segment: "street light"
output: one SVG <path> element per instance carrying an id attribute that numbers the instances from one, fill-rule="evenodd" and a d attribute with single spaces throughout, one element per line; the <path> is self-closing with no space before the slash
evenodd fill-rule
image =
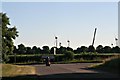
<path id="1" fill-rule="evenodd" d="M 67 40 L 68 44 L 68 48 L 70 46 L 70 42 L 71 41 Z"/>
<path id="2" fill-rule="evenodd" d="M 56 42 L 56 49 L 57 47 L 57 41 L 58 37 L 55 36 Z"/>
<path id="3" fill-rule="evenodd" d="M 61 46 L 61 41 L 59 44 L 60 48 Z"/>
<path id="4" fill-rule="evenodd" d="M 117 47 L 117 43 L 118 39 L 116 38 L 115 37 L 116 45 Z"/>

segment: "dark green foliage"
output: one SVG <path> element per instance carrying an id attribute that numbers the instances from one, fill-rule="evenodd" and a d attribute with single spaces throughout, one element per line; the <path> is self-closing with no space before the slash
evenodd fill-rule
<path id="1" fill-rule="evenodd" d="M 26 47 L 26 52 L 27 54 L 31 54 L 32 52 L 31 47 Z"/>
<path id="2" fill-rule="evenodd" d="M 50 54 L 54 54 L 54 48 L 53 46 L 50 50 Z"/>
<path id="3" fill-rule="evenodd" d="M 98 45 L 100 46 L 96 47 L 96 52 L 101 53 L 120 53 L 120 48 L 117 46 L 116 46 L 112 48 L 109 46 L 108 46 L 103 47 L 102 45 Z"/>
<path id="4" fill-rule="evenodd" d="M 58 51 L 59 54 L 64 54 L 66 51 L 66 47 L 61 46 Z"/>
<path id="5" fill-rule="evenodd" d="M 35 55 L 29 56 L 25 55 L 27 56 L 21 56 L 23 55 L 19 56 L 21 55 L 17 56 L 16 57 L 16 63 L 25 63 L 29 62 L 27 63 L 32 62 L 41 62 L 42 61 L 41 54 L 40 56 L 36 55 L 35 57 Z M 9 56 L 9 60 L 10 59 L 8 63 L 15 63 L 15 61 L 14 56 Z"/>
<path id="6" fill-rule="evenodd" d="M 20 54 L 21 53 L 25 54 L 26 52 L 26 48 L 23 44 L 19 44 L 21 45 L 18 45 L 18 53 Z"/>
<path id="7" fill-rule="evenodd" d="M 73 49 L 69 47 L 67 47 L 66 50 L 69 51 L 73 52 Z"/>
<path id="8" fill-rule="evenodd" d="M 33 46 L 32 51 L 33 54 L 39 54 L 41 50 L 42 49 L 35 47 L 37 46 Z"/>
<path id="9" fill-rule="evenodd" d="M 10 23 L 9 19 L 6 15 L 5 13 L 0 13 L 0 14 L 2 17 L 2 26 L 0 24 L 0 27 L 2 27 L 2 55 L 3 62 L 9 61 L 6 59 L 8 59 L 7 55 L 10 54 L 12 54 L 14 49 L 13 40 L 14 39 L 18 36 L 18 32 L 16 27 L 15 26 L 11 28 L 10 28 L 7 26 L 11 24 Z"/>
<path id="10" fill-rule="evenodd" d="M 106 54 L 99 54 L 91 53 L 87 53 L 85 54 L 84 52 L 83 54 L 75 55 L 74 54 L 74 59 L 78 59 L 81 60 L 79 59 L 90 60 L 99 59 L 103 60 L 107 58 L 114 57 L 112 56 L 117 56 L 119 55 L 109 54 L 104 55 Z"/>
<path id="11" fill-rule="evenodd" d="M 88 51 L 87 47 L 83 46 L 82 45 L 80 49 L 82 50 L 79 52 L 87 52 Z"/>
<path id="12" fill-rule="evenodd" d="M 26 47 L 22 44 L 20 44 L 19 43 L 18 48 L 17 50 L 16 46 L 14 46 L 14 50 L 13 53 L 20 54 L 38 54 L 42 53 L 41 49 L 39 47 L 33 46 L 32 48 L 30 47 Z"/>
<path id="13" fill-rule="evenodd" d="M 95 52 L 95 50 L 94 46 L 90 45 L 88 48 L 88 52 Z"/>
<path id="14" fill-rule="evenodd" d="M 56 48 L 56 54 L 63 54 L 67 51 L 70 51 L 75 53 L 75 54 L 90 53 L 120 53 L 120 48 L 117 46 L 112 48 L 108 46 L 102 47 L 104 46 L 100 45 L 96 47 L 96 51 L 95 48 L 93 46 L 89 46 L 88 48 L 84 46 L 81 46 L 79 49 L 79 47 L 75 50 L 71 49 L 73 48 L 67 47 L 68 48 L 61 46 L 60 48 Z M 14 49 L 15 47 L 14 52 L 14 53 L 21 54 L 54 54 L 54 48 L 56 47 L 53 47 L 50 49 L 49 50 L 49 46 L 43 46 L 43 47 L 42 51 L 39 47 L 33 46 L 32 48 L 30 47 L 26 47 L 22 44 L 21 44 L 17 46 L 19 47 L 18 48 L 17 50 L 15 46 Z"/>
<path id="15" fill-rule="evenodd" d="M 104 46 L 100 45 L 96 47 L 96 52 L 101 53 L 103 53 L 103 47 Z"/>
<path id="16" fill-rule="evenodd" d="M 65 60 L 64 59 L 64 55 L 54 55 L 54 61 L 57 62 Z"/>
<path id="17" fill-rule="evenodd" d="M 104 54 L 105 53 L 109 53 L 112 52 L 111 47 L 107 46 L 106 45 L 103 49 Z"/>
<path id="18" fill-rule="evenodd" d="M 79 54 L 83 52 L 87 52 L 88 50 L 88 48 L 84 46 L 79 47 L 81 48 L 76 48 L 78 49 L 73 51 L 77 54 Z"/>
<path id="19" fill-rule="evenodd" d="M 120 53 L 120 49 L 117 45 L 116 47 L 113 47 L 111 51 L 113 53 Z"/>
<path id="20" fill-rule="evenodd" d="M 88 53 L 83 53 L 81 54 L 74 54 L 74 59 L 77 60 L 89 60 L 87 61 L 92 60 L 98 60 L 99 58 L 100 61 L 106 59 L 106 58 L 115 57 L 119 55 L 109 54 L 102 54 Z M 35 62 L 40 63 L 43 61 L 42 55 L 38 54 L 40 55 L 35 55 L 29 54 L 31 55 L 26 54 L 28 55 L 16 55 L 16 63 L 28 63 L 30 62 L 37 63 Z M 73 59 L 73 55 L 72 54 L 72 58 L 71 58 L 67 56 L 66 58 L 64 54 L 56 54 L 58 55 L 54 55 L 54 59 L 50 60 L 53 62 L 58 62 L 72 60 Z M 10 58 L 9 63 L 14 63 L 15 62 L 15 58 L 14 55 L 9 55 L 9 60 Z M 70 53 L 72 52 L 70 51 L 66 51 L 68 52 L 67 54 L 68 56 L 69 54 L 68 53 Z"/>
<path id="21" fill-rule="evenodd" d="M 49 47 L 47 46 L 43 46 L 43 54 L 49 54 L 50 52 Z"/>
<path id="22" fill-rule="evenodd" d="M 73 60 L 74 58 L 74 53 L 71 51 L 66 51 L 64 54 L 65 61 L 66 60 Z"/>

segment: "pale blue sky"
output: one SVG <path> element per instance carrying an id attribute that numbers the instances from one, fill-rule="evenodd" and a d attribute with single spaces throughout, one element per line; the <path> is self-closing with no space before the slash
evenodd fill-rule
<path id="1" fill-rule="evenodd" d="M 118 2 L 120 0 L 0 0 L 3 2 Z"/>
<path id="2" fill-rule="evenodd" d="M 31 47 L 35 45 L 39 47 L 41 47 L 45 45 L 47 45 L 51 47 L 54 46 L 55 38 L 54 40 L 54 35 L 58 36 L 58 42 L 61 42 L 63 46 L 67 47 L 67 40 L 70 40 L 71 42 L 70 46 L 75 49 L 78 47 L 83 46 L 88 46 L 92 44 L 92 43 L 94 28 L 97 28 L 97 31 L 95 43 L 95 47 L 99 45 L 103 45 L 104 46 L 106 45 L 111 46 L 111 44 L 112 42 L 115 46 L 115 42 L 114 38 L 117 37 L 118 33 L 118 7 L 117 2 L 3 2 L 2 5 L 2 11 L 6 13 L 10 17 L 10 21 L 12 26 L 16 26 L 19 32 L 19 37 L 14 41 L 15 45 L 17 45 L 21 43 L 25 44 L 25 46 L 31 46 Z"/>

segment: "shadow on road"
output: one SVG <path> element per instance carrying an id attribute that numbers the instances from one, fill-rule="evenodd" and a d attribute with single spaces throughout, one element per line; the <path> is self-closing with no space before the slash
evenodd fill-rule
<path id="1" fill-rule="evenodd" d="M 60 73 L 62 74 L 57 74 L 43 75 L 24 75 L 20 76 L 8 77 L 3 77 L 2 80 L 39 80 L 43 79 L 41 80 L 46 79 L 58 79 L 56 80 L 61 79 L 59 80 L 64 79 L 72 79 L 87 80 L 120 80 L 120 77 L 108 75 L 106 74 L 101 73 L 103 74 L 99 73 Z"/>

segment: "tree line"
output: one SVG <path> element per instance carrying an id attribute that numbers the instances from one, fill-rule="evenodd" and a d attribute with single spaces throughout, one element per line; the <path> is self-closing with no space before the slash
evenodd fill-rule
<path id="1" fill-rule="evenodd" d="M 50 48 L 48 47 L 50 46 L 43 46 L 41 50 L 41 48 L 36 46 L 30 47 L 25 47 L 25 45 L 23 44 L 19 44 L 18 47 L 18 49 L 15 45 L 14 48 L 13 53 L 20 54 L 54 54 L 54 48 L 56 48 L 56 55 L 57 54 L 63 54 L 67 51 L 70 51 L 75 53 L 76 54 L 84 53 L 89 52 L 91 52 L 96 53 L 94 52 L 101 53 L 120 53 L 120 48 L 117 46 L 111 48 L 110 46 L 107 46 L 103 47 L 102 45 L 98 45 L 95 49 L 95 47 L 90 45 L 89 47 L 83 46 L 76 48 L 78 49 L 73 49 L 70 47 L 64 47 L 62 46 L 59 48 L 54 47 Z"/>

